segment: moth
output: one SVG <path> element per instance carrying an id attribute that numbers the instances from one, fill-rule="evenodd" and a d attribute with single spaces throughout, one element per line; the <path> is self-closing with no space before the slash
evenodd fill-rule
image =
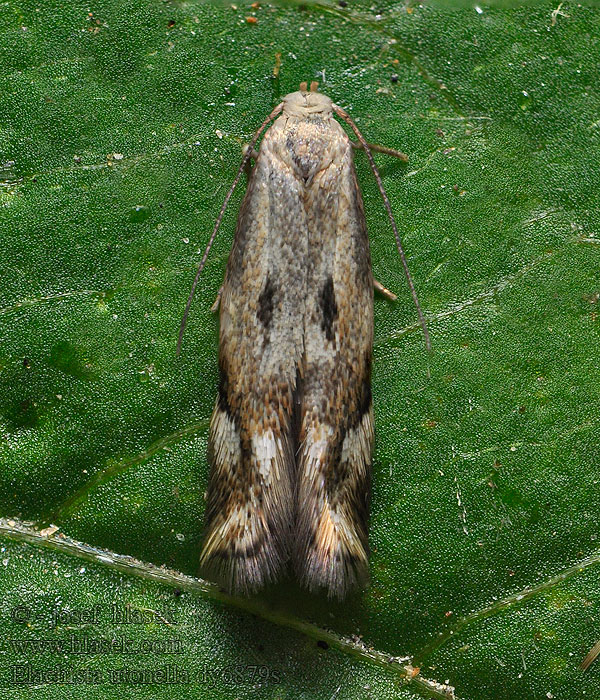
<path id="1" fill-rule="evenodd" d="M 369 147 L 348 114 L 324 95 L 302 83 L 299 91 L 286 95 L 254 135 L 218 217 L 192 287 L 180 329 L 178 353 L 193 294 L 230 197 L 251 156 L 255 156 L 217 303 L 220 307 L 219 390 L 210 425 L 209 458 L 211 469 L 207 493 L 204 542 L 200 557 L 201 572 L 233 593 L 247 595 L 280 578 L 290 561 L 300 583 L 311 590 L 324 588 L 330 597 L 344 598 L 349 591 L 365 583 L 368 577 L 368 525 L 374 428 L 371 383 L 374 285 L 363 203 L 353 163 L 353 145 L 334 113 L 351 126 L 367 156 L 379 186 L 392 225 L 400 255 L 429 345 L 427 331 L 407 266 L 397 228 Z M 253 150 L 263 130 L 273 118 L 256 154 Z"/>

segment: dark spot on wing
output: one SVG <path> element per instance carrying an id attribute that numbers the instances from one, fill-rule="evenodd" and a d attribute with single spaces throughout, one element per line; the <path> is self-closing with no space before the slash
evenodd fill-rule
<path id="1" fill-rule="evenodd" d="M 258 304 L 257 317 L 263 325 L 266 330 L 268 330 L 272 321 L 274 305 L 273 296 L 274 298 L 275 288 L 269 276 L 267 278 L 265 285 L 258 299 Z"/>
<path id="2" fill-rule="evenodd" d="M 322 318 L 321 327 L 328 341 L 334 340 L 334 332 L 333 325 L 338 316 L 338 309 L 336 303 L 332 276 L 329 276 L 323 287 L 320 298 L 320 303 L 322 314 Z"/>
<path id="3" fill-rule="evenodd" d="M 371 382 L 372 357 L 370 351 L 365 358 L 365 362 L 364 373 L 361 379 L 361 385 L 360 398 L 356 426 L 361 421 L 363 417 L 370 409 L 372 401 Z"/>

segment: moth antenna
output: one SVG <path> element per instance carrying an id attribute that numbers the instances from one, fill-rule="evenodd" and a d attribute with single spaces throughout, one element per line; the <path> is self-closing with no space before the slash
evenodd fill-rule
<path id="1" fill-rule="evenodd" d="M 371 152 L 369 145 L 350 116 L 340 107 L 334 104 L 332 107 L 336 114 L 350 126 L 361 144 L 367 156 L 372 171 L 375 178 L 385 206 L 394 234 L 398 251 L 400 256 L 411 294 L 418 313 L 419 321 L 423 331 L 427 350 L 431 351 L 431 344 L 427 324 L 418 299 L 416 291 L 409 269 L 397 227 L 388 198 Z"/>
<path id="2" fill-rule="evenodd" d="M 250 159 L 255 146 L 262 132 L 271 120 L 275 118 L 283 109 L 283 103 L 280 103 L 269 115 L 264 121 L 254 135 L 243 157 L 234 180 L 225 198 L 199 266 L 194 279 L 182 318 L 180 325 L 177 346 L 176 355 L 179 356 L 181 349 L 183 335 L 194 294 L 199 279 L 207 260 L 208 255 L 212 246 L 228 203 L 247 163 Z"/>

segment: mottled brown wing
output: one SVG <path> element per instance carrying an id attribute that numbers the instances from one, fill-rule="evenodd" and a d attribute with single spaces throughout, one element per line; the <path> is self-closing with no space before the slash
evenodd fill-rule
<path id="1" fill-rule="evenodd" d="M 308 238 L 302 196 L 302 185 L 277 155 L 285 146 L 280 119 L 265 134 L 239 215 L 234 244 L 229 258 L 220 304 L 219 392 L 210 427 L 209 456 L 211 467 L 207 498 L 205 537 L 200 560 L 203 573 L 233 592 L 249 593 L 276 579 L 290 554 L 291 530 L 294 519 L 295 451 L 292 426 L 298 367 L 303 353 L 303 300 L 306 288 L 306 262 Z"/>
<path id="2" fill-rule="evenodd" d="M 361 196 L 353 164 L 352 147 L 340 126 L 331 119 L 331 139 L 338 149 L 329 165 L 318 173 L 309 190 L 305 202 L 309 240 L 308 280 L 304 325 L 304 351 L 296 493 L 297 509 L 294 565 L 301 582 L 310 589 L 325 587 L 329 595 L 343 598 L 349 590 L 365 582 L 368 575 L 368 534 L 367 527 L 370 493 L 373 422 L 371 378 L 373 324 L 373 287 L 368 239 Z"/>

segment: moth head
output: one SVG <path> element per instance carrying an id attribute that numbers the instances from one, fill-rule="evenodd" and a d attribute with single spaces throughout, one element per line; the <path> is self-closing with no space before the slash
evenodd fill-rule
<path id="1" fill-rule="evenodd" d="M 285 115 L 306 118 L 312 115 L 327 116 L 332 113 L 332 102 L 330 98 L 316 91 L 316 84 L 311 84 L 311 90 L 306 90 L 306 83 L 301 83 L 299 91 L 288 94 L 283 99 L 283 111 Z"/>

